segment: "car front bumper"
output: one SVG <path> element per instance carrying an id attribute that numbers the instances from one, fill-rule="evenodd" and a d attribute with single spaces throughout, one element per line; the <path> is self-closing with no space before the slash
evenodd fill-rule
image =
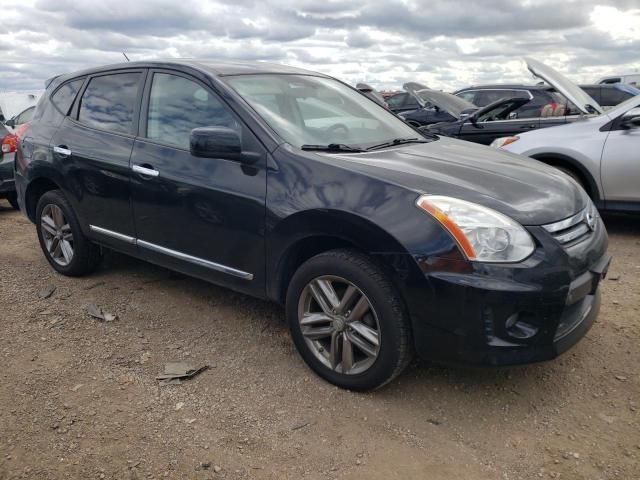
<path id="1" fill-rule="evenodd" d="M 603 223 L 599 220 L 599 227 L 589 239 L 569 249 L 563 248 L 540 229 L 532 228 L 540 244 L 535 254 L 521 264 L 503 265 L 477 264 L 455 260 L 440 261 L 416 259 L 422 274 L 422 281 L 405 281 L 405 297 L 412 321 L 415 351 L 423 358 L 441 363 L 492 366 L 523 364 L 553 359 L 573 346 L 586 334 L 597 318 L 600 307 L 599 281 L 606 275 L 611 259 L 607 252 L 607 235 Z"/>

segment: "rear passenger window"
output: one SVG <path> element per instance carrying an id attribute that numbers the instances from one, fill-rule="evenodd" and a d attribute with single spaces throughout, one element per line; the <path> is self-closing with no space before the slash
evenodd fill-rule
<path id="1" fill-rule="evenodd" d="M 464 92 L 460 92 L 455 95 L 469 102 L 475 104 L 475 100 L 476 92 L 474 91 L 468 91 Z"/>
<path id="2" fill-rule="evenodd" d="M 146 137 L 157 141 L 189 150 L 190 134 L 192 129 L 200 127 L 215 126 L 222 126 L 232 128 L 240 133 L 240 125 L 228 109 L 210 92 L 197 83 L 186 78 L 174 75 L 161 73 L 154 73 L 149 100 Z"/>
<path id="3" fill-rule="evenodd" d="M 91 79 L 81 98 L 78 121 L 93 127 L 120 133 L 130 133 L 133 121 L 134 108 L 137 95 L 140 77 L 141 73 L 124 73 L 95 77 Z"/>
<path id="4" fill-rule="evenodd" d="M 76 96 L 84 81 L 84 78 L 68 82 L 61 86 L 53 95 L 50 99 L 59 110 L 62 114 L 67 115 L 72 104 Z"/>

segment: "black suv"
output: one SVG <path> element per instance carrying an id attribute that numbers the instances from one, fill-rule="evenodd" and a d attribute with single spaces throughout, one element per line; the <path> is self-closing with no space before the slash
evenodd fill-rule
<path id="1" fill-rule="evenodd" d="M 325 379 L 345 388 L 363 390 L 381 386 L 403 371 L 414 351 L 433 360 L 490 365 L 522 363 L 553 358 L 578 341 L 593 324 L 600 306 L 598 284 L 608 265 L 606 230 L 586 193 L 570 178 L 553 168 L 495 150 L 447 138 L 423 137 L 383 107 L 342 82 L 320 74 L 266 63 L 161 61 L 120 64 L 66 75 L 50 80 L 28 129 L 21 131 L 16 158 L 16 183 L 21 210 L 34 222 L 44 255 L 57 273 L 82 276 L 98 267 L 103 249 L 112 249 L 249 294 L 286 304 L 286 316 L 296 347 L 309 366 Z"/>
<path id="2" fill-rule="evenodd" d="M 579 115 L 580 112 L 575 109 L 567 99 L 556 91 L 552 86 L 546 85 L 527 86 L 523 85 L 496 85 L 471 86 L 453 93 L 479 107 L 483 107 L 502 98 L 530 98 L 529 102 L 512 112 L 512 118 L 520 118 L 555 117 L 565 115 Z M 597 102 L 601 107 L 612 107 L 636 95 L 640 94 L 640 90 L 632 86 L 620 84 L 606 85 L 595 84 L 578 86 Z"/>

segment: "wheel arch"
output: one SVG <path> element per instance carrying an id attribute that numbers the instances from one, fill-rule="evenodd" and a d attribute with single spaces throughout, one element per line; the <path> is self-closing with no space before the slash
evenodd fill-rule
<path id="1" fill-rule="evenodd" d="M 295 214 L 282 221 L 271 233 L 267 243 L 269 263 L 267 277 L 272 279 L 267 286 L 267 296 L 281 303 L 284 301 L 289 282 L 299 266 L 310 258 L 322 252 L 338 248 L 353 248 L 374 257 L 389 275 L 395 275 L 395 269 L 390 263 L 382 260 L 385 256 L 404 255 L 408 252 L 392 235 L 371 221 L 358 215 L 337 210 L 314 210 Z"/>
<path id="2" fill-rule="evenodd" d="M 598 204 L 600 204 L 602 200 L 597 182 L 587 168 L 584 167 L 579 161 L 572 157 L 564 154 L 556 153 L 538 153 L 530 156 L 533 158 L 551 166 L 562 167 L 572 170 L 581 180 L 587 191 L 587 193 L 592 200 Z"/>
<path id="3" fill-rule="evenodd" d="M 24 199 L 25 210 L 29 219 L 35 223 L 36 209 L 39 199 L 47 192 L 52 190 L 61 189 L 60 183 L 49 176 L 40 176 L 31 180 L 27 186 Z"/>

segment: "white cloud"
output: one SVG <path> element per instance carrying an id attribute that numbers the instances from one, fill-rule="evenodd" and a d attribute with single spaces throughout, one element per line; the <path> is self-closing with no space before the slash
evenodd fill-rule
<path id="1" fill-rule="evenodd" d="M 25 0 L 3 6 L 0 27 L 0 88 L 38 88 L 50 76 L 92 66 L 123 61 L 122 51 L 135 60 L 164 57 L 217 57 L 282 62 L 333 75 L 351 83 L 365 81 L 379 88 L 395 88 L 407 81 L 418 81 L 436 88 L 451 90 L 470 84 L 493 82 L 532 82 L 521 60 L 526 55 L 545 61 L 579 82 L 589 82 L 608 73 L 640 70 L 640 2 L 636 0 L 547 0 L 527 1 L 505 0 L 477 0 L 467 3 L 444 0 L 382 0 L 372 3 L 350 0 L 238 0 L 232 2 L 200 0 L 112 0 L 108 2 L 84 0 Z"/>

